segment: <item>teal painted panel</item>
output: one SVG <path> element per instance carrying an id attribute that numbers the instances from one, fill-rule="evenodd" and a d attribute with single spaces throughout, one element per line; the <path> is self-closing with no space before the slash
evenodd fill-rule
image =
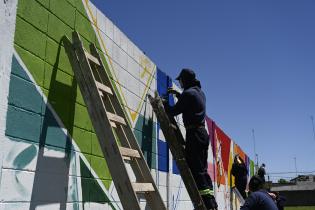
<path id="1" fill-rule="evenodd" d="M 42 99 L 40 95 L 37 92 L 36 88 L 33 83 L 30 83 L 30 82 L 13 75 L 11 75 L 10 83 L 9 96 L 9 102 L 10 104 L 23 109 L 37 113 L 41 114 L 42 104 Z"/>
<path id="2" fill-rule="evenodd" d="M 15 57 L 14 55 L 12 58 L 12 60 L 11 73 L 20 77 L 26 80 L 30 81 L 30 80 L 28 76 L 21 66 L 18 62 L 16 58 Z"/>
<path id="3" fill-rule="evenodd" d="M 31 141 L 34 142 L 39 142 L 41 130 L 41 123 L 42 119 L 41 115 L 20 109 L 11 105 L 8 106 L 6 125 L 6 129 L 5 133 L 6 135 Z"/>
<path id="4" fill-rule="evenodd" d="M 67 141 L 70 141 L 70 139 L 68 139 L 65 133 L 60 127 L 52 113 L 47 107 L 44 115 L 43 118 L 43 124 L 41 133 L 42 137 L 42 141 L 47 145 L 53 146 L 61 148 L 66 148 L 67 144 L 66 146 Z"/>
<path id="5" fill-rule="evenodd" d="M 152 168 L 156 169 L 157 168 L 156 163 L 156 157 L 157 159 L 156 152 L 157 154 L 156 148 L 157 144 L 156 133 L 157 124 L 151 119 L 147 119 L 143 116 L 141 115 L 140 114 L 136 123 L 134 133 L 136 137 L 140 147 L 143 153 L 148 165 L 152 170 Z"/>

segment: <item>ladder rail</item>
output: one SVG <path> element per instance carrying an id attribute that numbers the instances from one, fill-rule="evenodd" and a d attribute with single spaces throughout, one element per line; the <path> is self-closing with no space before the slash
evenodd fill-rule
<path id="1" fill-rule="evenodd" d="M 236 187 L 232 187 L 232 191 L 235 195 L 236 197 L 239 201 L 241 205 L 244 205 L 245 201 L 238 189 Z"/>
<path id="2" fill-rule="evenodd" d="M 141 173 L 143 171 L 150 171 L 148 166 L 144 160 L 145 160 L 144 156 L 142 152 L 134 134 L 130 126 L 119 126 L 116 130 L 117 136 L 118 134 L 119 139 L 125 139 L 132 140 L 125 143 L 129 145 L 132 148 L 138 150 L 139 154 L 140 154 L 141 158 L 135 160 L 130 163 L 135 173 L 136 177 L 140 182 L 144 180 L 148 182 L 155 183 L 154 179 L 151 174 Z M 159 203 L 164 203 L 161 196 L 156 185 L 153 185 L 155 191 L 151 193 L 145 193 L 144 195 L 146 199 L 151 205 L 152 210 L 157 210 L 166 209 L 165 204 L 162 208 Z M 98 53 L 94 45 L 91 48 L 91 54 L 95 56 L 99 61 L 101 65 L 99 75 L 102 81 L 106 83 L 110 83 L 109 79 L 105 77 L 105 76 L 102 72 L 106 72 L 104 67 L 103 62 Z M 112 105 L 117 108 L 116 110 L 117 114 L 124 117 L 126 122 L 128 123 L 125 112 L 123 109 L 123 105 L 117 100 L 117 95 L 115 98 L 115 91 L 113 91 L 113 96 L 108 96 L 115 100 L 111 100 Z M 157 206 L 157 208 L 153 207 Z"/>
<path id="3" fill-rule="evenodd" d="M 157 117 L 166 140 L 167 141 L 171 152 L 176 162 L 177 167 L 179 170 L 183 181 L 186 187 L 188 193 L 194 206 L 195 210 L 207 210 L 198 189 L 195 181 L 193 177 L 190 169 L 186 161 L 184 153 L 184 149 L 182 145 L 184 139 L 176 122 L 174 117 L 169 117 L 165 111 L 163 103 L 161 98 L 159 97 L 157 92 L 155 92 L 155 97 L 148 95 L 149 100 Z"/>
<path id="4" fill-rule="evenodd" d="M 119 172 L 114 170 L 110 171 L 113 180 L 124 209 L 140 209 L 140 205 L 138 201 L 137 196 L 134 191 L 132 187 L 131 181 L 127 171 L 125 167 L 123 159 L 119 151 L 119 148 L 116 142 L 116 138 L 112 132 L 112 128 L 105 109 L 103 109 L 104 105 L 95 82 L 95 79 L 92 72 L 84 74 L 81 69 L 92 71 L 89 62 L 85 56 L 84 52 L 82 49 L 83 47 L 78 34 L 74 33 L 73 35 L 74 45 L 74 57 L 77 57 L 77 61 L 83 61 L 76 66 L 80 66 L 80 68 L 75 69 L 75 75 L 81 91 L 84 100 L 87 106 L 88 111 L 94 128 L 97 136 L 99 140 L 100 145 L 108 166 L 110 168 L 117 167 L 124 171 Z M 120 183 L 124 183 L 124 185 L 118 184 Z M 128 190 L 123 190 L 124 187 Z"/>
<path id="5" fill-rule="evenodd" d="M 140 210 L 139 196 L 144 196 L 151 210 L 167 210 L 155 183 L 129 122 L 123 105 L 119 102 L 117 93 L 115 91 L 111 79 L 107 73 L 101 58 L 95 45 L 90 45 L 91 54 L 85 50 L 77 32 L 73 32 L 73 45 L 67 37 L 65 40 L 65 47 L 72 66 L 81 92 L 98 139 L 105 159 L 109 169 L 122 205 L 124 209 Z M 136 182 L 132 182 L 126 166 L 129 163 L 136 177 Z"/>

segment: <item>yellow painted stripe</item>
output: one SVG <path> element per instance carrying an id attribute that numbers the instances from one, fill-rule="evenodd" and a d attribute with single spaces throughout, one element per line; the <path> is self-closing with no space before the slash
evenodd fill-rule
<path id="1" fill-rule="evenodd" d="M 111 68 L 114 69 L 113 66 L 111 59 L 109 55 L 106 47 L 101 35 L 100 34 L 99 28 L 98 27 L 96 18 L 94 17 L 92 12 L 91 9 L 88 4 L 89 0 L 85 0 L 85 3 L 88 9 L 89 13 L 92 18 L 92 20 L 96 27 L 97 33 L 101 41 L 101 43 L 110 63 Z M 123 101 L 127 106 L 127 103 L 124 95 L 122 91 L 122 89 L 119 83 L 114 83 L 119 87 L 123 100 Z M 117 82 L 117 77 L 114 71 L 111 71 L 111 72 L 114 76 L 114 77 Z M 131 117 L 131 110 L 129 107 L 128 110 Z"/>
<path id="2" fill-rule="evenodd" d="M 139 112 L 144 102 L 142 101 L 144 101 L 144 97 L 145 97 L 148 90 L 152 83 L 153 77 L 154 79 L 153 72 L 154 70 L 155 72 L 156 66 L 154 66 L 154 68 L 152 72 L 152 74 L 150 74 L 150 76 L 146 84 L 146 87 L 144 93 L 141 98 L 141 101 L 136 110 L 138 111 L 134 114 L 140 113 Z M 137 119 L 136 118 L 136 115 L 134 115 L 134 119 L 133 120 Z"/>
<path id="3" fill-rule="evenodd" d="M 141 100 L 136 110 L 136 112 L 132 112 L 130 108 L 128 108 L 129 113 L 132 119 L 130 119 L 134 122 L 138 114 L 143 103 L 143 100 L 147 92 L 149 87 L 149 82 L 151 86 L 151 84 L 154 77 L 153 75 L 154 71 L 156 68 L 155 64 L 151 73 L 146 68 L 146 67 L 141 64 L 139 64 L 144 70 L 144 71 L 141 76 L 143 76 L 144 73 L 147 72 L 151 75 L 150 76 L 147 81 L 145 90 L 141 98 Z M 94 17 L 92 12 L 91 9 L 88 4 L 89 0 L 85 0 L 85 3 L 89 11 L 90 15 L 92 18 L 92 20 L 96 27 L 97 33 L 101 41 L 101 43 L 109 60 L 111 68 L 114 69 L 113 66 L 112 62 L 111 57 L 110 57 L 103 39 L 100 33 L 96 18 Z M 127 104 L 125 97 L 122 91 L 121 85 L 118 82 L 117 84 L 120 90 L 121 94 L 123 98 L 124 103 Z M 116 75 L 114 71 L 111 71 L 115 78 L 115 80 L 118 80 Z"/>

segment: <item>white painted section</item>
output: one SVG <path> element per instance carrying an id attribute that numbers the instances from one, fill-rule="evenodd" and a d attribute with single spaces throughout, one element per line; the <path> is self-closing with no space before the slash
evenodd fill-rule
<path id="1" fill-rule="evenodd" d="M 21 201 L 30 199 L 30 194 L 33 187 L 34 177 L 34 172 L 30 172 L 34 171 L 36 167 L 36 163 L 34 160 L 27 165 L 27 168 L 31 170 L 31 171 L 21 171 L 22 175 L 16 175 L 20 173 L 20 171 L 13 170 L 9 169 L 6 169 L 6 174 L 10 174 L 10 176 L 5 175 L 3 179 L 4 187 L 0 186 L 0 202 L 15 197 L 16 192 L 13 189 L 12 192 L 8 190 L 10 181 L 14 184 L 17 179 L 13 177 L 19 176 L 21 180 L 22 179 L 26 179 L 25 184 L 18 187 L 26 190 L 18 192 L 24 192 L 26 196 Z M 75 180 L 69 178 L 69 183 L 76 184 L 77 191 L 78 195 L 77 200 L 82 201 L 81 179 L 78 175 L 81 174 L 79 165 L 81 157 L 83 161 L 90 169 L 91 174 L 95 177 L 97 182 L 108 198 L 112 201 L 114 201 L 114 199 L 110 193 L 106 189 L 101 180 L 97 175 L 90 165 L 88 161 L 84 155 L 79 152 L 74 151 L 81 151 L 72 138 L 72 146 L 75 148 L 71 155 L 72 157 L 69 171 L 70 175 L 78 176 Z M 31 81 L 35 86 L 38 92 L 41 96 L 46 105 L 52 113 L 60 128 L 65 128 L 61 120 L 48 101 L 45 95 L 40 88 L 36 83 L 33 77 L 17 53 L 14 51 L 14 55 L 19 63 L 25 71 Z M 50 156 L 59 156 L 61 157 L 65 155 L 60 153 L 57 148 L 50 147 L 46 147 L 44 154 Z M 119 205 L 113 202 L 113 206 L 117 209 L 122 209 Z M 68 188 L 68 197 L 69 193 L 73 192 L 74 188 Z M 12 162 L 11 162 L 7 160 L 6 163 L 9 168 Z M 19 149 L 22 149 L 27 146 L 22 144 Z M 68 135 L 67 131 L 64 129 L 61 130 L 66 134 L 64 135 Z M 24 177 L 24 173 L 29 173 L 28 177 Z M 13 148 L 13 146 L 8 143 L 8 148 Z M 8 138 L 5 143 L 11 142 Z M 68 136 L 70 139 L 72 137 Z M 11 65 L 10 68 L 11 71 Z M 9 180 L 9 182 L 6 181 Z"/>
<path id="2" fill-rule="evenodd" d="M 17 171 L 9 169 L 3 169 L 2 182 L 2 184 L 0 190 L 0 201 L 3 202 L 30 202 L 31 198 L 34 180 L 35 173 L 33 172 L 21 171 Z"/>
<path id="3" fill-rule="evenodd" d="M 38 148 L 38 144 L 27 142 L 21 141 L 22 140 L 16 141 L 14 141 L 7 139 L 4 145 L 3 168 L 7 169 L 18 170 L 35 171 L 36 169 L 37 158 Z M 28 149 L 30 149 L 35 151 L 36 153 L 36 157 L 31 160 L 30 160 L 28 164 L 22 167 L 14 164 L 16 155 Z"/>
<path id="4" fill-rule="evenodd" d="M 2 164 L 3 160 L 4 144 L 6 140 L 5 136 L 6 118 L 7 107 L 10 76 L 11 70 L 11 66 L 13 50 L 13 43 L 15 27 L 16 14 L 16 10 L 17 0 L 5 0 L 0 2 L 0 86 L 1 84 L 0 91 L 0 151 L 0 188 L 2 188 Z"/>
<path id="5" fill-rule="evenodd" d="M 24 209 L 29 209 L 30 205 L 30 203 L 26 203 L 18 202 L 16 203 L 0 203 L 0 210 L 14 210 L 19 209 L 17 210 Z"/>

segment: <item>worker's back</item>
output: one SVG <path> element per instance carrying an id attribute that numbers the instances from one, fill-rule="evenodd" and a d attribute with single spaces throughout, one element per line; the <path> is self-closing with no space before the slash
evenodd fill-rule
<path id="1" fill-rule="evenodd" d="M 184 90 L 179 100 L 183 99 L 183 121 L 185 125 L 185 126 L 196 125 L 200 125 L 204 124 L 205 120 L 206 112 L 206 108 L 205 103 L 206 105 L 206 99 L 205 95 L 201 89 L 201 88 L 197 86 L 193 86 Z"/>
<path id="2" fill-rule="evenodd" d="M 244 205 L 239 209 L 241 210 L 278 210 L 278 209 L 275 202 L 271 197 L 266 190 L 258 190 L 260 191 L 252 192 L 250 195 L 246 200 Z"/>

